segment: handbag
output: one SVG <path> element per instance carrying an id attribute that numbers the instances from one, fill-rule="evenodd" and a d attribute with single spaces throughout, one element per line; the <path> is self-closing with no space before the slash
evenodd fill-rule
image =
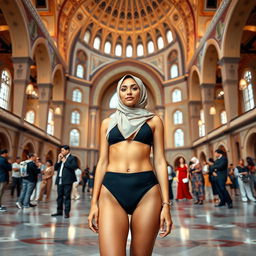
<path id="1" fill-rule="evenodd" d="M 242 175 L 241 179 L 244 183 L 248 183 L 250 180 L 250 176 L 248 175 Z"/>
<path id="2" fill-rule="evenodd" d="M 188 181 L 188 178 L 183 178 L 182 181 L 184 183 L 188 183 L 189 179 Z"/>

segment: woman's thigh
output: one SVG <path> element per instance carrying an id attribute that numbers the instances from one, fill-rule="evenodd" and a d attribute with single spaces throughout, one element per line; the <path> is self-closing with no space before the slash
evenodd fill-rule
<path id="1" fill-rule="evenodd" d="M 154 246 L 155 240 L 159 230 L 160 224 L 161 202 L 161 198 L 160 194 L 159 187 L 158 185 L 150 189 L 144 196 L 138 205 L 132 216 L 131 221 L 132 240 L 131 243 L 131 256 L 147 256 L 151 255 Z"/>
<path id="2" fill-rule="evenodd" d="M 100 256 L 126 256 L 126 245 L 129 227 L 129 222 L 127 214 L 110 192 L 102 184 L 99 200 L 99 234 Z"/>

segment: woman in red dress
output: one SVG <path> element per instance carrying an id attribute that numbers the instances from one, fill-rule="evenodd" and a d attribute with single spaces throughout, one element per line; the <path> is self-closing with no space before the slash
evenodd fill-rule
<path id="1" fill-rule="evenodd" d="M 179 161 L 179 165 L 176 170 L 177 172 L 178 185 L 177 192 L 177 200 L 184 199 L 192 199 L 192 197 L 189 191 L 189 187 L 188 183 L 189 179 L 188 178 L 189 176 L 188 167 L 183 157 L 180 157 Z"/>

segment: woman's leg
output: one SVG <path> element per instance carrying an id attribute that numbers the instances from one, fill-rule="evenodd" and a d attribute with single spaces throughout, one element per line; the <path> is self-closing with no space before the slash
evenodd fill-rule
<path id="1" fill-rule="evenodd" d="M 131 218 L 131 228 L 132 236 L 131 247 L 131 251 L 130 256 L 150 256 L 152 253 L 156 237 L 158 233 L 160 225 L 161 201 L 161 197 L 158 184 L 149 190 L 144 196 L 141 200 L 134 212 Z"/>
<path id="2" fill-rule="evenodd" d="M 41 182 L 40 187 L 40 191 L 38 199 L 38 201 L 42 201 L 43 197 L 46 187 L 46 181 L 42 181 L 44 182 Z"/>
<path id="3" fill-rule="evenodd" d="M 248 201 L 247 196 L 246 198 L 246 193 L 244 185 L 244 183 L 241 179 L 240 176 L 238 179 L 239 187 L 242 199 L 242 201 Z"/>
<path id="4" fill-rule="evenodd" d="M 99 199 L 99 236 L 100 256 L 126 256 L 126 245 L 129 227 L 129 222 L 127 214 L 114 197 L 104 186 L 102 186 Z"/>

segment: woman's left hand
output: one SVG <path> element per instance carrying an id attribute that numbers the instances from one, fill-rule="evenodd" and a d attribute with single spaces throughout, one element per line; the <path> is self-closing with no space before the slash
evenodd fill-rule
<path id="1" fill-rule="evenodd" d="M 160 218 L 160 231 L 159 236 L 163 238 L 164 237 L 171 233 L 172 223 L 172 221 L 170 213 L 170 209 L 169 205 L 164 205 L 161 211 Z"/>

